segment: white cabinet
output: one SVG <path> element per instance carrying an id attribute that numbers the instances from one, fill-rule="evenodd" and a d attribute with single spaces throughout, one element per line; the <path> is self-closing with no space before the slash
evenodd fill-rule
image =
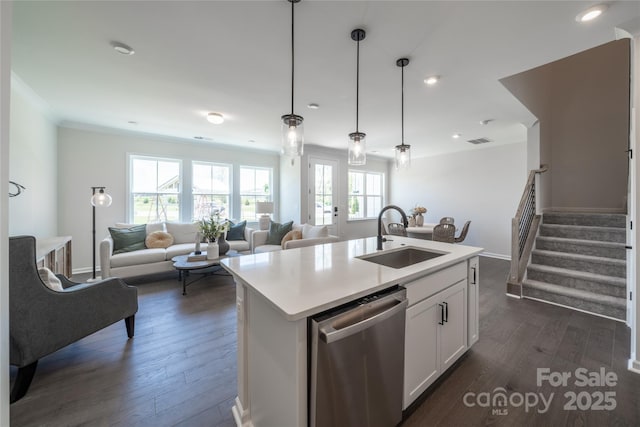
<path id="1" fill-rule="evenodd" d="M 463 279 L 438 293 L 415 304 L 407 309 L 405 340 L 405 362 L 403 408 L 404 410 L 437 379 L 439 375 L 455 362 L 467 349 L 467 280 Z M 410 282 L 407 287 L 412 287 Z"/>
<path id="2" fill-rule="evenodd" d="M 479 338 L 479 282 L 479 257 L 473 257 L 468 262 L 468 342 L 467 344 L 470 348 Z"/>

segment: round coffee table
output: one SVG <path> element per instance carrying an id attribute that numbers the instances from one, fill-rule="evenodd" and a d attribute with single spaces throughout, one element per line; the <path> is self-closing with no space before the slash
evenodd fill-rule
<path id="1" fill-rule="evenodd" d="M 205 277 L 206 276 L 216 274 L 229 275 L 220 265 L 220 260 L 228 257 L 229 256 L 237 256 L 237 254 L 229 254 L 220 256 L 216 259 L 208 259 L 196 261 L 188 261 L 189 255 L 184 255 L 176 256 L 172 258 L 174 268 L 178 271 L 179 275 L 178 280 L 182 279 L 183 291 L 183 295 L 187 295 L 186 291 L 186 287 Z M 197 274 L 201 276 L 188 282 L 188 277 L 192 274 Z"/>

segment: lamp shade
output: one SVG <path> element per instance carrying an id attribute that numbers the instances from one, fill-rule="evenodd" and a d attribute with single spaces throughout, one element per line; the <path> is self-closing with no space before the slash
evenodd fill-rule
<path id="1" fill-rule="evenodd" d="M 410 145 L 404 144 L 395 146 L 395 163 L 396 169 L 407 169 L 410 167 L 411 161 L 410 149 Z"/>
<path id="2" fill-rule="evenodd" d="M 256 202 L 256 213 L 261 214 L 270 214 L 274 212 L 274 206 L 273 202 Z"/>
<path id="3" fill-rule="evenodd" d="M 112 198 L 109 194 L 105 192 L 104 188 L 100 188 L 99 191 L 92 195 L 91 200 L 91 204 L 96 207 L 109 207 L 112 202 Z"/>

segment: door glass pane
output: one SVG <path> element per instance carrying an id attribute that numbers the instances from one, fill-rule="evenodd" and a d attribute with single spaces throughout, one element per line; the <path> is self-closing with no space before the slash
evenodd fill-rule
<path id="1" fill-rule="evenodd" d="M 333 195 L 332 191 L 333 183 L 333 168 L 331 165 L 315 164 L 315 195 L 314 199 L 315 203 L 314 214 L 314 224 L 319 225 L 332 224 Z"/>

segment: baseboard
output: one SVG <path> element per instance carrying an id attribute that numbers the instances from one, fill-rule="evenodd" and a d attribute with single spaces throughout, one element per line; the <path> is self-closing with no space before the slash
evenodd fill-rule
<path id="1" fill-rule="evenodd" d="M 93 271 L 93 267 L 81 267 L 83 268 L 72 269 L 72 275 L 88 273 L 92 273 Z M 96 272 L 97 274 L 101 272 L 100 268 L 96 268 Z"/>
<path id="2" fill-rule="evenodd" d="M 573 307 L 547 300 L 536 298 L 528 296 L 523 296 L 523 299 L 527 299 L 553 305 L 588 314 L 615 321 L 627 324 L 626 323 L 626 320 L 619 319 L 604 315 Z"/>
<path id="3" fill-rule="evenodd" d="M 628 214 L 625 210 L 621 208 L 597 208 L 575 207 L 550 207 L 542 209 L 543 213 L 591 213 L 598 214 L 596 213 L 609 214 Z"/>
<path id="4" fill-rule="evenodd" d="M 628 370 L 629 370 L 635 373 L 640 374 L 640 361 L 632 359 L 629 359 L 628 362 Z"/>
<path id="5" fill-rule="evenodd" d="M 480 253 L 480 256 L 484 256 L 486 257 L 499 259 L 509 261 L 511 261 L 511 257 L 507 255 L 493 253 L 484 251 L 485 252 Z"/>

